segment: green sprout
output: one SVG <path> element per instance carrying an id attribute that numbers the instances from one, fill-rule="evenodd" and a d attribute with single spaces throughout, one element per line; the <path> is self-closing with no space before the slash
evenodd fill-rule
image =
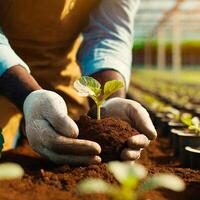
<path id="1" fill-rule="evenodd" d="M 0 181 L 3 180 L 9 180 L 22 178 L 23 174 L 24 176 L 24 171 L 21 166 L 15 163 L 3 163 L 1 164 L 0 165 Z"/>
<path id="2" fill-rule="evenodd" d="M 194 131 L 196 133 L 194 134 L 200 135 L 200 121 L 198 117 L 193 117 L 191 121 L 191 125 L 187 128 L 191 131 Z"/>
<path id="3" fill-rule="evenodd" d="M 80 96 L 92 98 L 96 104 L 97 108 L 97 118 L 99 121 L 101 117 L 100 115 L 100 111 L 101 107 L 104 102 L 108 97 L 119 89 L 123 87 L 125 87 L 124 86 L 123 82 L 116 80 L 112 80 L 105 83 L 103 90 L 103 95 L 101 85 L 97 80 L 91 77 L 87 76 L 82 76 L 80 79 L 75 81 L 74 83 L 74 87 Z"/>
<path id="4" fill-rule="evenodd" d="M 116 161 L 108 163 L 108 168 L 113 175 L 120 184 L 112 184 L 114 185 L 108 183 L 103 180 L 95 178 L 89 178 L 82 181 L 77 185 L 77 190 L 78 194 L 89 194 L 96 193 L 100 194 L 101 193 L 106 194 L 113 200 L 135 200 L 140 199 L 145 192 L 154 189 L 162 187 L 168 189 L 178 192 L 184 191 L 185 187 L 185 183 L 178 177 L 174 175 L 168 174 L 158 174 L 151 177 L 147 177 L 147 171 L 142 165 L 136 164 L 132 165 L 128 163 L 124 163 Z"/>
<path id="5" fill-rule="evenodd" d="M 24 171 L 21 166 L 15 163 L 3 163 L 1 164 L 0 165 L 0 181 L 3 180 L 9 180 L 13 179 L 20 178 L 24 175 Z M 2 133 L 2 129 L 0 129 L 0 157 L 1 159 L 1 154 L 3 147 L 4 142 L 4 138 Z"/>
<path id="6" fill-rule="evenodd" d="M 181 122 L 189 127 L 190 125 L 191 127 L 192 121 L 192 115 L 188 113 L 183 113 L 180 119 Z"/>
<path id="7" fill-rule="evenodd" d="M 193 117 L 193 119 L 191 115 L 189 116 L 184 118 L 183 117 L 181 121 L 188 126 L 188 129 L 198 135 L 200 135 L 200 121 L 198 117 Z"/>
<path id="8" fill-rule="evenodd" d="M 180 119 L 181 114 L 180 111 L 172 107 L 171 108 L 169 111 L 169 113 L 167 113 L 167 117 L 170 119 L 177 121 L 181 120 Z"/>

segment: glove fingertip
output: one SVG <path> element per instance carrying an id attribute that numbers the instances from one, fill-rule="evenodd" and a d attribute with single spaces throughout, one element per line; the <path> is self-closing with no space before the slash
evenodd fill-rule
<path id="1" fill-rule="evenodd" d="M 98 156 L 94 156 L 94 157 L 91 164 L 97 164 L 101 163 L 102 159 Z"/>
<path id="2" fill-rule="evenodd" d="M 120 156 L 122 160 L 126 161 L 131 160 L 135 160 L 139 159 L 141 151 L 140 149 L 138 150 L 134 150 L 127 148 L 126 148 L 122 151 Z"/>
<path id="3" fill-rule="evenodd" d="M 71 118 L 67 116 L 66 120 L 65 124 L 66 123 L 64 127 L 65 127 L 65 136 L 72 138 L 77 138 L 79 134 L 79 129 L 77 125 Z"/>
<path id="4" fill-rule="evenodd" d="M 93 145 L 95 151 L 94 154 L 99 155 L 101 152 L 101 147 L 98 143 L 94 142 L 93 143 L 92 141 Z"/>

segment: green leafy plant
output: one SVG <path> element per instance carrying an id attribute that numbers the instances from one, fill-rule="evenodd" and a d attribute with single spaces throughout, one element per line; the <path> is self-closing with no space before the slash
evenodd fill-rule
<path id="1" fill-rule="evenodd" d="M 181 120 L 180 119 L 181 114 L 180 111 L 172 107 L 170 111 L 169 109 L 169 113 L 167 113 L 167 117 L 170 119 L 177 121 Z"/>
<path id="2" fill-rule="evenodd" d="M 15 163 L 4 163 L 0 164 L 0 180 L 8 180 L 17 179 L 21 178 L 24 175 L 24 171 L 21 166 Z"/>
<path id="3" fill-rule="evenodd" d="M 123 82 L 117 80 L 113 80 L 106 82 L 103 89 L 101 87 L 101 84 L 95 79 L 91 77 L 87 76 L 82 76 L 80 79 L 75 81 L 74 83 L 74 87 L 80 96 L 92 98 L 96 104 L 97 108 L 97 119 L 100 120 L 100 111 L 101 107 L 104 102 L 108 97 L 119 89 L 123 87 L 125 87 L 124 86 Z M 102 91 L 103 90 L 103 93 Z"/>
<path id="4" fill-rule="evenodd" d="M 114 185 L 108 183 L 103 180 L 94 178 L 89 178 L 80 182 L 77 187 L 77 193 L 82 194 L 101 193 L 106 194 L 114 200 L 136 200 L 142 197 L 142 196 L 146 191 L 162 187 L 168 189 L 178 192 L 185 190 L 185 185 L 183 181 L 178 177 L 174 175 L 168 174 L 158 174 L 151 177 L 147 177 L 147 171 L 142 165 L 136 164 L 133 165 L 129 164 L 115 161 L 108 163 L 108 168 L 114 176 L 119 183 Z"/>
<path id="5" fill-rule="evenodd" d="M 184 124 L 188 126 L 191 126 L 192 122 L 192 115 L 188 113 L 185 113 L 184 115 L 183 113 L 180 119 L 180 121 Z"/>
<path id="6" fill-rule="evenodd" d="M 193 117 L 191 121 L 191 125 L 187 128 L 192 131 L 193 131 L 198 135 L 200 135 L 200 121 L 198 117 Z"/>
<path id="7" fill-rule="evenodd" d="M 193 117 L 192 119 L 192 116 L 187 116 L 189 117 L 182 118 L 182 122 L 188 126 L 188 129 L 198 135 L 200 135 L 200 121 L 198 117 Z"/>
<path id="8" fill-rule="evenodd" d="M 24 175 L 24 171 L 21 166 L 15 163 L 4 163 L 0 164 L 0 180 L 8 180 L 13 179 L 20 178 Z M 0 156 L 1 158 L 1 153 L 3 148 L 4 140 L 3 134 L 2 133 L 2 129 L 0 129 Z"/>

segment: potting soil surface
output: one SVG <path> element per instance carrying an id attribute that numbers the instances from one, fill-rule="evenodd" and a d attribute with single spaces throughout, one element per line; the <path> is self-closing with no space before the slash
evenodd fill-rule
<path id="1" fill-rule="evenodd" d="M 25 169 L 25 175 L 22 180 L 4 181 L 0 181 L 0 200 L 81 200 L 108 200 L 109 198 L 104 195 L 100 195 L 78 196 L 75 191 L 76 184 L 81 180 L 87 177 L 93 177 L 102 178 L 108 182 L 112 183 L 116 183 L 114 178 L 107 169 L 105 164 L 94 165 L 87 167 L 69 167 L 68 165 L 60 166 L 56 166 L 49 162 L 41 158 L 24 142 L 21 146 L 14 150 L 3 153 L 3 156 L 1 162 L 6 162 L 6 161 L 19 163 Z M 144 199 L 147 200 L 164 200 L 168 199 L 173 200 L 200 200 L 200 171 L 187 168 L 181 168 L 178 159 L 174 157 L 168 139 L 159 137 L 156 141 L 152 142 L 148 148 L 144 150 L 140 159 L 138 162 L 147 167 L 150 175 L 160 172 L 177 174 L 187 183 L 187 188 L 184 192 L 178 193 L 173 192 L 164 189 L 151 191 L 145 194 Z"/>

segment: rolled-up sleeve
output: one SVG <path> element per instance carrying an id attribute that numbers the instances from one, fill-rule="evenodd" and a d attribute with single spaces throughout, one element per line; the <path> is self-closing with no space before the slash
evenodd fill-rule
<path id="1" fill-rule="evenodd" d="M 11 47 L 7 39 L 0 28 L 0 76 L 7 70 L 11 67 L 19 64 L 24 67 L 27 71 L 29 74 L 30 72 L 30 70 L 26 63 L 17 55 Z"/>
<path id="2" fill-rule="evenodd" d="M 139 5 L 139 0 L 102 0 L 99 6 L 92 12 L 90 16 L 90 20 L 88 25 L 85 29 L 83 33 L 83 41 L 81 46 L 77 55 L 77 59 L 80 66 L 82 70 L 83 75 L 90 75 L 97 72 L 102 70 L 111 69 L 117 71 L 122 74 L 124 78 L 126 83 L 126 87 L 128 87 L 130 79 L 130 75 L 132 62 L 132 52 L 134 32 L 134 18 Z"/>

